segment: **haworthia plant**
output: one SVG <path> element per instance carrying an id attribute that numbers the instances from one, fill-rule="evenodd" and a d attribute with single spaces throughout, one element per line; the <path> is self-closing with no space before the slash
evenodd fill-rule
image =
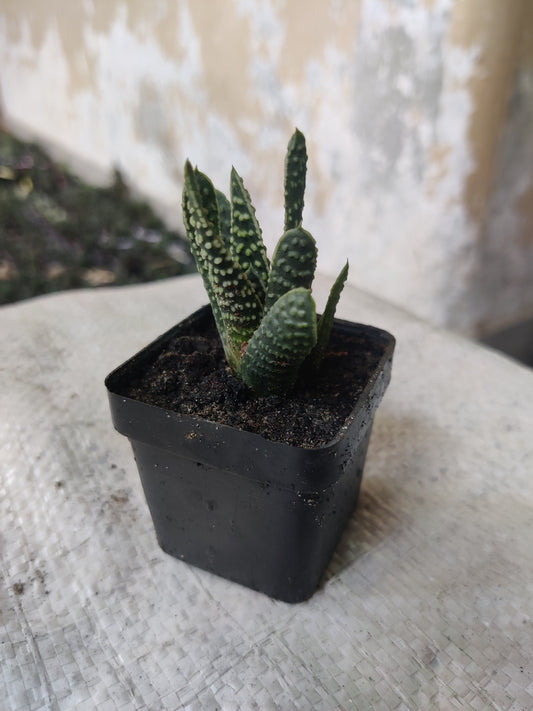
<path id="1" fill-rule="evenodd" d="M 214 187 L 210 180 L 186 161 L 183 200 L 184 221 L 192 252 L 210 300 L 214 317 L 229 365 L 244 382 L 258 394 L 283 393 L 291 390 L 304 364 L 318 369 L 327 348 L 337 304 L 348 273 L 347 263 L 333 286 L 323 314 L 318 322 L 311 287 L 316 267 L 317 251 L 315 240 L 302 226 L 307 155 L 304 135 L 297 129 L 289 142 L 285 164 L 285 231 L 279 241 L 270 264 L 262 238 L 262 234 L 249 194 L 236 170 L 231 170 L 230 199 Z"/>

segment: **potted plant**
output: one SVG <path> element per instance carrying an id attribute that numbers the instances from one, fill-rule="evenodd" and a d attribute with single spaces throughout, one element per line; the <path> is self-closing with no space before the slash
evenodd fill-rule
<path id="1" fill-rule="evenodd" d="M 231 195 L 229 200 L 199 171 L 186 162 L 183 201 L 184 220 L 192 252 L 211 302 L 156 340 L 109 375 L 106 384 L 115 428 L 130 439 L 159 543 L 166 553 L 286 602 L 304 601 L 315 591 L 357 501 L 374 414 L 390 379 L 394 337 L 379 329 L 333 318 L 348 272 L 347 263 L 333 285 L 322 315 L 317 317 L 311 291 L 317 258 L 316 241 L 301 225 L 307 156 L 304 135 L 296 130 L 289 143 L 285 165 L 285 229 L 270 263 L 248 191 L 234 168 L 231 174 Z"/>

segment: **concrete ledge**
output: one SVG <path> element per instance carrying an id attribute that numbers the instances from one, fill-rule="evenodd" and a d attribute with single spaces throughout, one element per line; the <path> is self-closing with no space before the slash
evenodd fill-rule
<path id="1" fill-rule="evenodd" d="M 0 692 L 6 709 L 253 709 L 377 709 L 533 708 L 533 372 L 473 343 L 436 329 L 350 286 L 339 304 L 339 316 L 387 328 L 398 338 L 392 382 L 377 416 L 367 462 L 360 503 L 320 590 L 308 603 L 290 607 L 175 561 L 157 548 L 129 444 L 111 429 L 103 378 L 111 369 L 207 299 L 196 275 L 139 287 L 64 293 L 0 309 L 1 410 L 3 414 L 0 436 L 2 553 Z M 315 294 L 320 309 L 331 279 L 320 279 Z"/>

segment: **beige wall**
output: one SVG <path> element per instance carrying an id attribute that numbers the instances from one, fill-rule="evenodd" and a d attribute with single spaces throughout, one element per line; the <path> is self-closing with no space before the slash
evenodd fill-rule
<path id="1" fill-rule="evenodd" d="M 43 140 L 94 176 L 101 177 L 117 164 L 131 184 L 178 220 L 183 162 L 188 157 L 225 189 L 232 163 L 240 170 L 253 197 L 270 247 L 278 239 L 282 222 L 282 177 L 284 148 L 295 125 L 306 133 L 310 158 L 305 224 L 319 240 L 319 267 L 335 273 L 349 255 L 352 281 L 393 301 L 430 320 L 471 334 L 489 330 L 514 318 L 533 314 L 533 159 L 533 39 L 532 0 L 324 0 L 313 4 L 302 0 L 62 0 L 3 0 L 0 10 L 0 88 L 4 123 L 15 131 Z"/>

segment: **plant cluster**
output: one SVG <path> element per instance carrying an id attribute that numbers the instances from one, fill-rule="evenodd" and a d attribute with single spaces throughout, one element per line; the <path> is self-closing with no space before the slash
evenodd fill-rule
<path id="1" fill-rule="evenodd" d="M 191 250 L 209 297 L 214 317 L 228 363 L 241 379 L 258 394 L 283 393 L 292 388 L 303 366 L 318 367 L 325 352 L 333 324 L 335 310 L 348 273 L 347 262 L 333 285 L 323 315 L 317 320 L 315 303 L 310 293 L 317 260 L 316 240 L 302 226 L 307 159 L 305 137 L 296 129 L 288 145 L 285 163 L 285 216 L 284 233 L 278 243 L 270 263 L 267 256 L 261 230 L 248 192 L 234 167 L 231 172 L 230 199 L 214 187 L 209 178 L 186 161 L 183 197 L 183 216 Z"/>

